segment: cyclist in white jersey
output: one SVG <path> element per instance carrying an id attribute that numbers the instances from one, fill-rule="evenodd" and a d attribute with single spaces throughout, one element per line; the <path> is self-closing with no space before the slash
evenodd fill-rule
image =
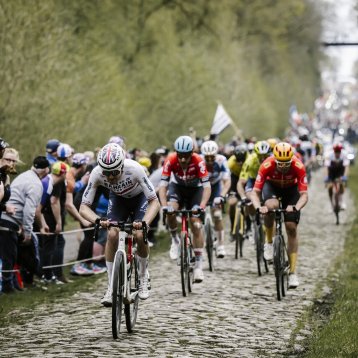
<path id="1" fill-rule="evenodd" d="M 159 211 L 160 205 L 154 188 L 144 171 L 141 165 L 135 161 L 127 158 L 125 152 L 119 144 L 111 143 L 104 146 L 99 153 L 97 159 L 99 165 L 92 170 L 87 187 L 83 195 L 80 210 L 80 214 L 87 220 L 93 223 L 100 220 L 100 225 L 105 228 L 113 221 L 127 221 L 129 218 L 134 221 L 133 226 L 136 228 L 135 235 L 138 247 L 138 252 L 140 277 L 139 298 L 146 299 L 149 297 L 148 285 L 148 266 L 149 246 L 144 244 L 143 235 L 141 231 L 142 225 L 141 221 L 145 221 L 149 227 L 149 225 Z M 112 302 L 111 281 L 114 256 L 118 246 L 118 228 L 111 227 L 108 232 L 107 245 L 106 243 L 105 253 L 108 276 L 108 286 L 107 291 L 101 301 L 104 306 L 111 306 Z M 95 197 L 96 191 L 99 186 L 104 186 L 110 190 L 107 220 L 101 220 L 91 207 Z"/>

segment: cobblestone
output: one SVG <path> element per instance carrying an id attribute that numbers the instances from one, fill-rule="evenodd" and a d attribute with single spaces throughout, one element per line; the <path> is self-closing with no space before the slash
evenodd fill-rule
<path id="1" fill-rule="evenodd" d="M 119 340 L 113 340 L 111 334 L 111 310 L 100 306 L 99 302 L 106 287 L 106 275 L 102 276 L 104 281 L 90 293 L 79 293 L 68 299 L 61 299 L 55 304 L 43 305 L 23 316 L 22 323 L 15 323 L 7 327 L 0 327 L 0 337 L 1 357 L 19 356 L 24 357 L 108 357 L 133 355 L 140 357 L 278 357 L 287 352 L 291 335 L 304 310 L 313 302 L 316 285 L 323 280 L 331 268 L 334 258 L 342 251 L 345 232 L 350 226 L 353 215 L 353 204 L 346 195 L 348 211 L 343 212 L 341 226 L 335 225 L 328 201 L 328 197 L 322 183 L 322 173 L 317 173 L 310 188 L 310 202 L 304 210 L 299 228 L 300 246 L 298 268 L 301 285 L 295 290 L 290 290 L 281 302 L 276 301 L 273 270 L 261 277 L 257 276 L 254 246 L 247 242 L 244 248 L 244 258 L 234 260 L 233 243 L 227 245 L 228 255 L 222 260 L 217 260 L 217 270 L 212 273 L 205 269 L 205 282 L 194 285 L 192 294 L 184 298 L 181 293 L 179 267 L 165 254 L 152 258 L 150 268 L 152 284 L 151 297 L 146 301 L 141 301 L 135 331 L 131 334 L 126 333 L 125 324 Z M 302 350 L 301 340 L 311 333 L 306 327 L 298 336 L 294 349 Z"/>

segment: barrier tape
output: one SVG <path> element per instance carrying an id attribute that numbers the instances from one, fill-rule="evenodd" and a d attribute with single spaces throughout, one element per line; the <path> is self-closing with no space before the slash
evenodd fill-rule
<path id="1" fill-rule="evenodd" d="M 82 232 L 92 230 L 94 230 L 94 227 L 89 227 L 91 228 L 77 229 L 66 231 L 62 231 L 58 233 L 49 233 L 33 232 L 34 234 L 38 235 L 42 235 L 46 236 L 62 234 L 68 234 Z"/>
<path id="2" fill-rule="evenodd" d="M 46 269 L 62 267 L 73 265 L 84 262 L 95 260 L 103 259 L 106 256 L 104 255 L 101 255 L 93 257 L 86 259 L 69 262 L 63 264 L 47 266 L 43 266 L 42 269 Z M 20 270 L 16 269 L 18 270 L 0 270 L 0 272 L 5 273 L 11 273 L 20 272 Z"/>

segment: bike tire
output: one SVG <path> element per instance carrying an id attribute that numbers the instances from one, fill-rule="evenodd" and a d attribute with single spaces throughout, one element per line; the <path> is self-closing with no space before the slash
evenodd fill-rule
<path id="1" fill-rule="evenodd" d="M 180 241 L 180 267 L 181 279 L 182 293 L 185 298 L 187 296 L 186 287 L 186 265 L 187 267 L 186 259 L 187 255 L 186 244 L 186 235 L 183 231 L 181 234 Z"/>
<path id="2" fill-rule="evenodd" d="M 119 335 L 122 317 L 123 304 L 124 282 L 124 262 L 125 256 L 124 258 L 123 252 L 118 252 L 116 255 L 113 267 L 113 271 L 112 276 L 113 274 L 112 283 L 113 281 L 112 290 L 112 334 L 114 339 L 117 339 Z"/>
<path id="3" fill-rule="evenodd" d="M 139 287 L 139 275 L 138 270 L 139 270 L 137 257 L 135 255 L 129 264 L 127 272 L 127 288 L 130 292 L 131 296 L 135 294 L 134 299 L 133 297 L 133 302 L 127 303 L 124 304 L 124 309 L 127 331 L 132 334 L 136 322 L 138 310 L 139 302 L 139 297 L 138 293 Z"/>
<path id="4" fill-rule="evenodd" d="M 193 282 L 193 270 L 195 263 L 195 256 L 192 248 L 191 245 L 188 245 L 186 250 L 187 254 L 186 260 L 187 264 L 187 272 L 186 281 L 188 292 L 190 293 L 192 292 Z M 194 264 L 193 262 L 194 259 Z"/>
<path id="5" fill-rule="evenodd" d="M 265 262 L 263 255 L 264 249 L 264 238 L 262 226 L 255 223 L 254 224 L 255 243 L 256 249 L 256 257 L 258 273 L 258 276 L 262 276 L 262 272 L 261 265 L 266 263 Z"/>
<path id="6" fill-rule="evenodd" d="M 209 267 L 209 271 L 212 272 L 214 271 L 214 261 L 213 263 L 214 257 L 214 253 L 213 255 L 214 249 L 214 240 L 212 231 L 211 226 L 209 221 L 207 221 L 205 225 L 206 246 L 206 250 L 208 258 Z"/>
<path id="7" fill-rule="evenodd" d="M 276 285 L 276 290 L 277 300 L 281 301 L 282 297 L 283 297 L 282 292 L 283 274 L 282 259 L 283 261 L 282 254 L 282 242 L 283 238 L 280 236 L 276 236 L 274 239 L 274 245 L 273 243 L 274 248 L 273 252 L 274 252 L 273 262 L 274 262 L 275 277 Z"/>

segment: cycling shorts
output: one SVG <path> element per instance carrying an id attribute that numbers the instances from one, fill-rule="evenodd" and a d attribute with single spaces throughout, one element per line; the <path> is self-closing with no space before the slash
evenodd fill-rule
<path id="1" fill-rule="evenodd" d="M 177 202 L 181 208 L 191 209 L 195 205 L 200 205 L 202 199 L 203 187 L 187 187 L 179 185 L 175 183 L 169 183 L 168 194 L 168 202 Z"/>
<path id="2" fill-rule="evenodd" d="M 131 222 L 135 220 L 141 221 L 146 211 L 148 206 L 148 202 L 143 192 L 134 197 L 130 198 L 125 198 L 117 195 L 110 191 L 109 198 L 109 203 L 108 207 L 107 216 L 110 221 L 127 221 L 129 218 Z"/>
<path id="3" fill-rule="evenodd" d="M 219 182 L 215 183 L 217 184 L 211 185 L 211 195 L 208 203 L 211 207 L 212 206 L 214 198 L 219 197 L 220 197 L 221 191 L 221 183 Z"/>
<path id="4" fill-rule="evenodd" d="M 294 205 L 299 201 L 300 196 L 297 185 L 285 188 L 280 188 L 273 185 L 268 181 L 266 181 L 263 188 L 262 194 L 263 202 L 265 202 L 270 199 L 275 198 L 281 198 L 282 208 L 286 208 L 289 205 Z M 300 218 L 300 211 L 289 213 L 284 213 L 284 222 L 296 222 L 298 225 Z"/>

